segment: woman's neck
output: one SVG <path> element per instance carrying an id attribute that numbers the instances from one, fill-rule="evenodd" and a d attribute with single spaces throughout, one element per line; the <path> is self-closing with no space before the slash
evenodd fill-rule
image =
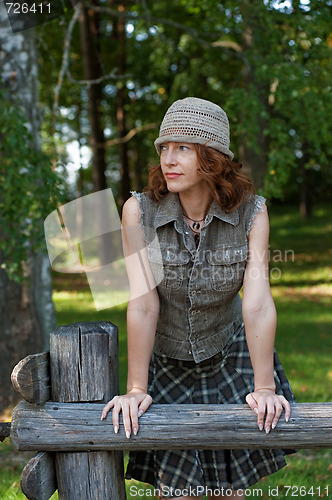
<path id="1" fill-rule="evenodd" d="M 184 214 L 190 218 L 194 220 L 203 220 L 207 213 L 212 201 L 212 197 L 209 190 L 200 190 L 195 193 L 179 192 L 179 198 Z"/>

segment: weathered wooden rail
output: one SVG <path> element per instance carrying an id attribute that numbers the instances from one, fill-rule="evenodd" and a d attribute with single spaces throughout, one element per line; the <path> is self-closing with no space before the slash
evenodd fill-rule
<path id="1" fill-rule="evenodd" d="M 72 451 L 127 450 L 150 449 L 184 449 L 277 448 L 332 448 L 332 403 L 311 404 L 292 404 L 292 416 L 287 424 L 281 419 L 276 429 L 267 435 L 257 429 L 255 414 L 245 405 L 185 405 L 181 404 L 163 405 L 152 405 L 146 414 L 140 418 L 140 429 L 138 434 L 127 439 L 122 425 L 118 434 L 114 434 L 111 416 L 101 422 L 100 417 L 103 405 L 82 403 L 47 403 L 39 410 L 29 403 L 21 402 L 14 411 L 12 424 L 11 441 L 18 450 Z"/>
<path id="2" fill-rule="evenodd" d="M 122 500 L 126 498 L 123 475 L 123 450 L 145 449 L 278 448 L 332 448 L 332 403 L 293 404 L 291 420 L 285 424 L 282 416 L 277 427 L 267 435 L 257 429 L 256 416 L 246 405 L 152 405 L 140 419 L 139 435 L 126 438 L 122 424 L 118 434 L 114 434 L 111 415 L 104 421 L 100 421 L 101 411 L 105 403 L 118 393 L 117 340 L 117 327 L 109 322 L 95 322 L 67 325 L 59 328 L 50 334 L 50 352 L 28 356 L 15 367 L 12 374 L 13 384 L 24 400 L 20 402 L 14 410 L 10 432 L 11 441 L 18 450 L 34 450 L 39 452 L 29 461 L 22 473 L 21 488 L 29 500 L 48 500 L 57 488 L 60 500 Z M 8 435 L 8 425 L 1 425 L 0 438 Z"/>

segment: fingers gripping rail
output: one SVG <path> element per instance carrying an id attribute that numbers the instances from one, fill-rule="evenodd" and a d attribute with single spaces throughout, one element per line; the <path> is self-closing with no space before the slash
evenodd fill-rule
<path id="1" fill-rule="evenodd" d="M 332 403 L 293 404 L 291 419 L 286 423 L 282 414 L 276 428 L 267 435 L 259 431 L 257 425 L 257 415 L 246 405 L 153 405 L 140 417 L 138 435 L 126 438 L 121 418 L 119 433 L 114 433 L 111 413 L 101 422 L 101 414 L 104 404 L 118 394 L 117 337 L 117 327 L 109 322 L 89 322 L 61 326 L 50 334 L 50 353 L 30 355 L 19 363 L 13 370 L 12 379 L 15 388 L 24 400 L 14 409 L 10 434 L 11 441 L 18 450 L 35 450 L 39 452 L 28 463 L 22 472 L 21 487 L 28 500 L 48 500 L 57 488 L 60 500 L 108 498 L 112 500 L 126 500 L 122 451 L 139 449 L 214 448 L 332 448 Z M 0 438 L 8 436 L 8 426 L 1 426 Z"/>
<path id="2" fill-rule="evenodd" d="M 332 448 L 332 403 L 318 403 L 292 404 L 292 416 L 287 424 L 282 415 L 277 426 L 268 436 L 257 429 L 257 418 L 247 405 L 161 405 L 153 404 L 140 419 L 140 429 L 138 434 L 127 439 L 121 420 L 119 434 L 114 434 L 111 411 L 106 420 L 100 421 L 103 404 L 49 402 L 40 407 L 22 401 L 14 410 L 11 432 L 11 441 L 18 450 L 71 451 L 122 450 L 157 449 L 185 449 L 298 448 Z"/>

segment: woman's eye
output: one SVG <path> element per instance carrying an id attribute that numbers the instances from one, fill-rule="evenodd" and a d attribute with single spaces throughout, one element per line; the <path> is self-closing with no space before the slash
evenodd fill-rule
<path id="1" fill-rule="evenodd" d="M 181 145 L 180 148 L 181 151 L 185 151 L 189 149 L 189 147 L 187 146 Z"/>

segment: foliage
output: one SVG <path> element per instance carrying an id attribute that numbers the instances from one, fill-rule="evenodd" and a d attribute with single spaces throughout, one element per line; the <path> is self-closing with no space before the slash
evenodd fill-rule
<path id="1" fill-rule="evenodd" d="M 332 112 L 331 77 L 332 62 L 331 51 L 331 10 L 326 2 L 311 2 L 311 11 L 288 15 L 289 23 L 283 27 L 283 33 L 288 49 L 278 61 L 273 71 L 277 88 L 273 100 L 273 108 L 268 132 L 270 139 L 270 160 L 267 181 L 270 193 L 280 195 L 283 190 L 294 196 L 303 182 L 303 169 L 311 171 L 312 187 L 318 196 L 322 196 L 321 182 L 327 183 L 330 190 L 331 188 L 329 171 L 331 167 L 332 150 L 330 141 L 331 131 L 331 122 L 327 118 Z M 291 184 L 287 187 L 290 180 Z"/>
<path id="2" fill-rule="evenodd" d="M 0 249 L 3 260 L 1 267 L 6 270 L 10 278 L 18 281 L 22 279 L 24 273 L 23 262 L 29 260 L 30 255 L 41 247 L 44 237 L 42 221 L 55 207 L 60 193 L 59 180 L 52 170 L 50 160 L 47 156 L 33 147 L 33 139 L 28 129 L 23 111 L 19 106 L 5 98 L 4 94 L 0 92 L 0 105 L 1 109 L 0 122 L 0 212 L 1 230 Z"/>
<path id="3" fill-rule="evenodd" d="M 117 90 L 124 84 L 126 91 L 124 110 L 127 129 L 160 122 L 163 113 L 173 100 L 193 94 L 217 102 L 227 110 L 231 124 L 231 145 L 240 161 L 246 160 L 241 149 L 243 145 L 258 158 L 264 157 L 263 165 L 265 178 L 264 193 L 269 197 L 298 199 L 304 182 L 303 169 L 311 171 L 311 189 L 320 199 L 324 194 L 321 187 L 326 181 L 331 190 L 330 175 L 332 156 L 330 137 L 332 132 L 331 127 L 332 96 L 330 85 L 332 59 L 331 26 L 332 17 L 330 1 L 291 2 L 289 6 L 281 6 L 275 1 L 253 2 L 228 0 L 219 4 L 212 0 L 170 2 L 155 2 L 148 0 L 144 2 L 133 1 L 123 4 L 126 21 L 126 34 L 125 47 L 121 49 L 116 36 L 117 15 L 105 12 L 100 15 L 100 59 L 105 75 L 114 74 L 103 81 L 103 102 L 100 110 L 104 122 L 106 139 L 118 138 L 116 115 L 117 109 Z M 52 95 L 49 91 L 56 81 L 62 57 L 57 39 L 64 37 L 69 18 L 62 18 L 40 28 L 38 35 L 41 55 L 41 97 L 45 112 L 44 130 L 54 130 L 58 138 L 64 142 L 75 140 L 88 145 L 89 131 L 86 85 L 77 82 L 83 78 L 81 50 L 79 43 L 79 26 L 75 26 L 69 53 L 69 68 L 72 79 L 64 78 L 59 104 L 66 112 L 58 113 L 55 124 L 52 112 Z M 157 132 L 157 127 L 137 135 L 128 143 L 132 185 L 137 176 L 141 185 L 145 183 L 148 163 L 158 161 L 152 144 Z M 118 145 L 113 145 L 106 149 L 108 166 L 107 179 L 116 194 L 118 188 L 120 164 Z M 118 73 L 121 50 L 125 51 L 126 70 L 124 76 Z M 85 170 L 85 180 L 89 183 L 92 171 Z M 106 2 L 100 0 L 99 5 L 106 6 Z M 259 167 L 252 163 L 252 170 Z M 52 138 L 47 131 L 45 137 Z"/>

